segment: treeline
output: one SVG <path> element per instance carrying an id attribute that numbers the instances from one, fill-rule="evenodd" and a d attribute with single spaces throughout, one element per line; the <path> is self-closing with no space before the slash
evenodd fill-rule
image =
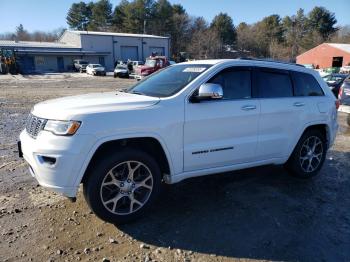
<path id="1" fill-rule="evenodd" d="M 271 15 L 254 24 L 241 23 L 235 26 L 231 17 L 225 13 L 221 13 L 215 16 L 211 22 L 206 21 L 203 17 L 194 17 L 188 14 L 183 6 L 179 4 L 172 4 L 167 0 L 123 0 L 113 9 L 111 3 L 107 0 L 87 3 L 81 2 L 72 4 L 67 15 L 67 22 L 70 28 L 78 30 L 105 31 L 132 33 L 145 33 L 171 37 L 171 53 L 177 57 L 181 54 L 187 53 L 190 58 L 220 58 L 234 55 L 239 56 L 266 57 L 292 61 L 300 53 L 326 41 L 350 42 L 350 31 L 348 27 L 342 28 L 337 28 L 335 15 L 323 7 L 316 7 L 306 15 L 303 9 L 299 9 L 295 15 L 282 17 L 276 14 Z"/>
<path id="2" fill-rule="evenodd" d="M 16 27 L 16 31 L 14 33 L 10 33 L 0 34 L 0 40 L 8 40 L 29 41 L 48 42 L 52 42 L 57 41 L 64 31 L 65 30 L 64 28 L 60 28 L 49 32 L 38 31 L 30 32 L 27 31 L 21 23 L 20 25 Z"/>
<path id="3" fill-rule="evenodd" d="M 202 17 L 196 17 L 189 15 L 181 4 L 172 4 L 167 0 L 122 0 L 117 6 L 113 7 L 109 0 L 98 0 L 100 1 L 87 3 L 83 2 L 73 3 L 67 13 L 66 21 L 70 28 L 76 30 L 103 31 L 130 33 L 144 33 L 171 37 L 171 53 L 174 59 L 179 60 L 184 57 L 195 59 L 218 58 L 227 58 L 240 56 L 257 57 L 263 57 L 283 60 L 294 61 L 297 55 L 324 42 L 331 42 L 350 43 L 350 26 L 336 27 L 337 21 L 335 15 L 324 7 L 314 7 L 309 13 L 305 14 L 303 9 L 299 9 L 295 15 L 282 17 L 276 14 L 268 16 L 253 24 L 242 23 L 234 25 L 233 20 L 227 13 L 218 13 L 211 22 Z M 52 41 L 57 39 L 63 31 L 57 30 L 50 33 L 38 32 L 30 34 L 20 25 L 11 37 L 19 40 Z"/>

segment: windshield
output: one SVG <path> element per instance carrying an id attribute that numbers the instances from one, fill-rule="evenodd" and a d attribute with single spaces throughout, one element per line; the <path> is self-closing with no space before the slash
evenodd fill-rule
<path id="1" fill-rule="evenodd" d="M 86 65 L 89 63 L 86 61 L 80 61 L 79 64 Z"/>
<path id="2" fill-rule="evenodd" d="M 94 68 L 101 67 L 103 67 L 99 64 L 95 64 L 91 66 Z"/>
<path id="3" fill-rule="evenodd" d="M 131 88 L 128 92 L 131 93 L 137 93 L 149 96 L 162 97 L 167 97 L 172 95 L 178 92 L 191 82 L 210 67 L 212 65 L 196 64 L 184 64 L 168 67 L 155 73 L 141 81 Z"/>
<path id="4" fill-rule="evenodd" d="M 146 60 L 145 65 L 151 67 L 155 67 L 156 61 L 157 60 Z"/>

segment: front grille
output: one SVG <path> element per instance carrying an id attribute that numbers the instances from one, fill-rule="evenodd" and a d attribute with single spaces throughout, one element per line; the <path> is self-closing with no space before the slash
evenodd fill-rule
<path id="1" fill-rule="evenodd" d="M 36 138 L 38 134 L 44 127 L 47 121 L 47 119 L 40 118 L 30 114 L 28 117 L 26 125 L 26 130 L 29 135 L 33 138 Z"/>

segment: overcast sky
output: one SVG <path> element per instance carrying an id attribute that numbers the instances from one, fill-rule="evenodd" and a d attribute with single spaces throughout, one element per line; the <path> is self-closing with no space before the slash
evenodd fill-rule
<path id="1" fill-rule="evenodd" d="M 283 17 L 283 16 L 295 14 L 299 8 L 303 8 L 307 14 L 314 6 L 323 6 L 335 14 L 338 21 L 338 25 L 350 25 L 350 0 L 240 0 L 180 0 L 171 0 L 169 2 L 182 4 L 190 15 L 202 16 L 209 21 L 219 12 L 226 12 L 232 17 L 235 25 L 241 22 L 253 23 L 270 14 L 278 14 Z M 27 30 L 32 31 L 38 30 L 45 31 L 51 31 L 60 27 L 67 27 L 65 18 L 68 10 L 72 3 L 81 1 L 67 0 L 0 0 L 1 19 L 0 26 L 0 33 L 11 32 L 15 30 L 16 26 L 22 23 Z M 121 0 L 111 0 L 113 7 L 118 4 Z"/>

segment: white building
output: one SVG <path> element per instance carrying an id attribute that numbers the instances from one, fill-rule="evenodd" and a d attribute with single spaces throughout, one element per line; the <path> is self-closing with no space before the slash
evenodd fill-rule
<path id="1" fill-rule="evenodd" d="M 83 59 L 93 63 L 99 63 L 105 66 L 108 70 L 112 70 L 116 61 L 121 60 L 125 61 L 129 59 L 134 60 L 144 60 L 153 53 L 169 57 L 170 53 L 170 38 L 168 37 L 140 34 L 130 34 L 103 32 L 81 31 L 74 31 L 66 30 L 58 41 L 53 43 L 16 41 L 0 40 L 0 50 L 13 50 L 16 54 L 20 67 L 23 72 L 31 72 L 35 71 L 42 72 L 52 71 L 52 72 L 72 70 L 73 59 Z"/>

